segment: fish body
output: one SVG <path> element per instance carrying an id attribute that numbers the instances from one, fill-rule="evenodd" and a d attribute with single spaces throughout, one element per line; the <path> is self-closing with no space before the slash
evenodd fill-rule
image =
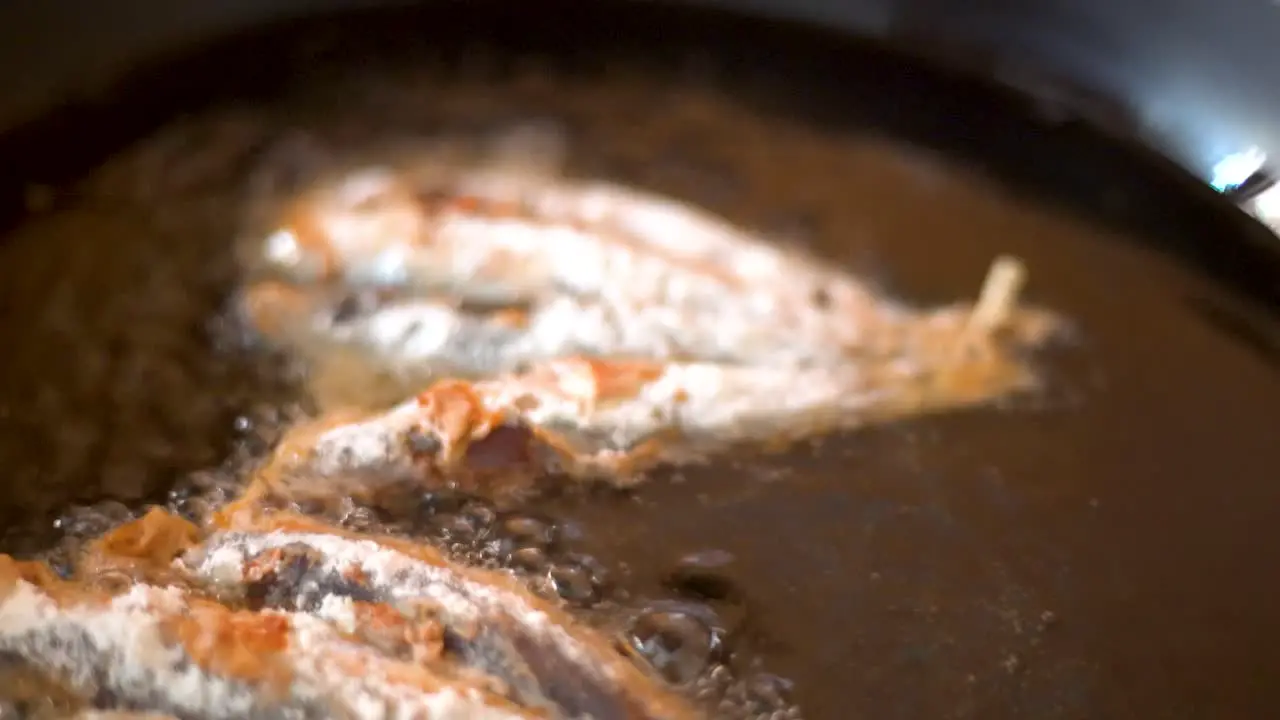
<path id="1" fill-rule="evenodd" d="M 183 547 L 143 547 L 187 522 L 158 510 L 110 532 L 80 561 L 128 569 L 134 582 L 115 592 L 98 589 L 82 571 L 74 580 L 60 580 L 45 566 L 0 556 L 0 652 L 13 653 L 92 702 L 123 710 L 141 707 L 183 718 L 258 719 L 550 720 L 588 717 L 682 720 L 698 717 L 686 703 L 614 650 L 607 637 L 573 620 L 555 605 L 535 597 L 510 576 L 458 566 L 427 546 L 348 532 L 305 518 L 246 506 L 221 526 L 188 537 Z M 164 586 L 150 581 L 160 573 L 177 574 L 183 582 Z"/>
<path id="2" fill-rule="evenodd" d="M 461 171 L 442 187 L 415 187 L 412 173 L 398 174 L 384 167 L 356 171 L 294 199 L 262 242 L 260 261 L 282 277 L 302 285 L 337 282 L 347 287 L 391 289 L 413 296 L 444 296 L 460 303 L 533 307 L 545 333 L 560 323 L 595 320 L 612 325 L 611 334 L 622 335 L 619 324 L 636 326 L 633 343 L 649 342 L 649 353 L 670 346 L 697 357 L 732 354 L 791 355 L 790 362 L 835 362 L 860 347 L 860 340 L 882 322 L 910 311 L 875 295 L 850 276 L 830 270 L 815 259 L 748 233 L 698 208 L 659 196 L 610 184 L 551 177 Z M 602 337 L 597 329 L 594 345 L 622 339 Z"/>
<path id="3" fill-rule="evenodd" d="M 572 178 L 544 167 L 535 172 L 498 164 L 420 163 L 364 167 L 330 179 L 286 201 L 259 245 L 259 259 L 272 275 L 247 286 L 241 299 L 245 317 L 266 339 L 323 358 L 335 348 L 356 349 L 370 366 L 421 383 L 411 398 L 383 412 L 357 418 L 344 412 L 298 429 L 277 454 L 315 475 L 393 467 L 437 480 L 468 473 L 460 448 L 477 445 L 495 429 L 518 425 L 540 450 L 533 454 L 571 477 L 604 477 L 628 485 L 642 469 L 738 443 L 787 439 L 985 402 L 1035 384 L 1023 355 L 1057 333 L 1061 321 L 1049 312 L 1017 305 L 1024 269 L 1012 259 L 996 263 L 980 301 L 917 309 L 875 291 L 858 277 L 765 239 L 685 202 L 610 183 Z M 444 455 L 412 451 L 406 438 L 430 437 Z M 612 377 L 640 377 L 623 391 L 601 392 Z"/>

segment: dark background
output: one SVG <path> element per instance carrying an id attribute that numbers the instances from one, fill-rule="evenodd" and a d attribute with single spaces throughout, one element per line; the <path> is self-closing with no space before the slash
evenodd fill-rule
<path id="1" fill-rule="evenodd" d="M 970 57 L 999 66 L 1001 76 L 1020 75 L 1019 85 L 1053 97 L 1063 90 L 1045 74 L 1061 76 L 1126 103 L 1147 139 L 1206 180 L 1221 157 L 1255 146 L 1272 153 L 1280 151 L 1280 76 L 1274 41 L 1280 37 L 1280 7 L 1268 0 L 799 0 L 708 0 L 706 4 L 729 6 L 834 23 L 878 36 L 911 36 L 931 50 L 959 49 Z M 82 7 L 103 7 L 83 0 L 0 3 L 0 26 L 8 35 L 0 46 L 0 61 L 8 70 L 0 103 L 0 128 L 65 94 L 67 88 L 88 92 L 138 55 L 270 17 L 283 17 L 312 9 L 382 4 L 372 0 L 227 0 L 176 4 L 167 0 L 115 0 L 110 13 L 77 11 Z"/>

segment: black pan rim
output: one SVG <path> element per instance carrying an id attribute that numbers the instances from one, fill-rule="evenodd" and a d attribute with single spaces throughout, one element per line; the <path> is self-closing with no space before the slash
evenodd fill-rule
<path id="1" fill-rule="evenodd" d="M 909 141 L 920 141 L 943 125 L 959 128 L 943 143 L 929 146 L 976 166 L 1017 190 L 1068 207 L 1174 256 L 1280 321 L 1280 240 L 1256 219 L 1133 133 L 1099 128 L 1086 117 L 1048 118 L 1036 109 L 1037 100 L 982 73 L 978 66 L 945 64 L 918 44 L 882 42 L 804 20 L 765 19 L 725 9 L 663 0 L 544 0 L 516 5 L 495 0 L 437 0 L 328 11 L 266 23 L 153 55 L 89 97 L 73 98 L 0 136 L 0 229 L 11 227 L 24 216 L 25 198 L 31 185 L 61 187 L 100 163 L 114 149 L 146 136 L 167 121 L 233 97 L 240 101 L 270 97 L 297 77 L 301 58 L 321 69 L 362 53 L 397 54 L 464 52 L 479 45 L 514 55 L 548 56 L 580 66 L 600 57 L 624 58 L 665 73 L 679 72 L 692 59 L 713 58 L 722 77 L 762 79 L 778 88 L 782 80 L 808 106 L 801 111 L 819 122 L 861 126 Z M 878 115 L 855 107 L 858 92 L 905 88 L 921 100 Z M 329 31 L 343 28 L 320 54 L 309 56 L 279 37 Z M 1074 158 L 1072 169 L 1054 164 L 1063 157 Z M 241 66 L 224 66 L 229 55 L 242 59 Z M 764 103 L 779 111 L 776 98 Z"/>

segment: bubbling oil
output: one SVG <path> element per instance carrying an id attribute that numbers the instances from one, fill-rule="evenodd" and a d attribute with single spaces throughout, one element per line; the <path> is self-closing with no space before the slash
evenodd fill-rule
<path id="1" fill-rule="evenodd" d="M 404 78 L 358 77 L 346 80 L 353 102 L 338 116 L 323 102 L 305 94 L 270 107 L 219 111 L 178 122 L 106 163 L 51 215 L 31 219 L 37 225 L 90 214 L 105 201 L 121 202 L 141 218 L 126 238 L 138 258 L 163 253 L 173 231 L 191 223 L 205 253 L 217 256 L 203 271 L 219 275 L 200 310 L 206 332 L 188 340 L 202 354 L 235 369 L 219 385 L 189 368 L 175 367 L 175 400 L 198 404 L 203 397 L 232 397 L 223 406 L 223 426 L 200 437 L 223 452 L 222 460 L 210 464 L 207 452 L 180 459 L 167 482 L 152 480 L 137 495 L 66 505 L 49 524 L 57 539 L 34 554 L 65 574 L 86 543 L 114 527 L 140 516 L 152 501 L 200 525 L 243 490 L 246 476 L 289 425 L 333 406 L 378 407 L 417 390 L 425 377 L 378 375 L 358 359 L 320 352 L 305 362 L 260 348 L 228 305 L 211 301 L 231 297 L 239 281 L 234 244 L 243 227 L 225 219 L 249 217 L 267 199 L 296 190 L 302 181 L 361 156 L 386 152 L 389 137 L 413 138 L 435 128 L 473 125 L 507 132 L 509 118 L 571 129 L 570 165 L 625 182 L 640 181 L 716 209 L 738 181 L 679 153 L 661 152 L 662 160 L 646 164 L 647 148 L 678 144 L 682 117 L 734 110 L 708 98 L 690 96 L 673 106 L 670 126 L 645 127 L 625 142 L 604 142 L 620 111 L 654 88 L 619 89 L 615 84 L 569 88 L 553 96 L 526 92 L 529 78 L 516 78 L 506 87 L 461 83 L 451 77 L 413 72 Z M 799 719 L 803 713 L 792 697 L 792 681 L 770 673 L 765 660 L 752 648 L 750 614 L 708 557 L 689 557 L 671 568 L 670 582 L 647 588 L 632 582 L 625 563 L 611 565 L 592 556 L 582 525 L 533 501 L 516 507 L 453 492 L 423 492 L 371 507 L 352 500 L 294 508 L 352 530 L 408 538 L 444 549 L 452 559 L 474 566 L 504 569 L 523 579 L 534 592 L 567 606 L 585 621 L 612 633 L 620 650 L 664 681 L 696 698 L 715 718 Z M 175 269 L 162 290 L 174 292 L 203 270 L 195 262 Z M 6 549 L 37 548 L 48 534 L 33 530 L 29 539 L 13 538 Z M 633 500 L 624 493 L 604 492 L 590 502 L 627 503 Z M 140 353 L 148 339 L 141 333 L 126 339 Z M 370 112 L 371 107 L 397 107 L 391 115 Z M 84 315 L 68 319 L 71 324 L 95 320 Z M 176 332 L 157 321 L 156 333 Z M 161 294 L 137 301 L 164 302 Z M 427 106 L 414 98 L 437 98 Z M 792 232 L 787 242 L 804 242 Z M 480 144 L 490 135 L 473 135 Z M 93 483 L 92 472 L 79 481 Z"/>

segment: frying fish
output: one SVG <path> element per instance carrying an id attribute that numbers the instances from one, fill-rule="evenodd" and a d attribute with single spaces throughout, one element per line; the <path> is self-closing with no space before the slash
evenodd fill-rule
<path id="1" fill-rule="evenodd" d="M 0 557 L 0 651 L 16 653 L 89 698 L 111 697 L 120 708 L 142 707 L 187 718 L 378 718 L 491 720 L 597 717 L 682 719 L 695 717 L 687 705 L 614 650 L 608 639 L 530 594 L 510 576 L 458 567 L 432 549 L 403 541 L 347 533 L 301 517 L 268 513 L 260 506 L 226 517 L 227 524 L 179 549 L 163 539 L 154 551 L 86 560 L 125 568 L 132 560 L 137 581 L 113 594 L 83 580 L 59 580 L 44 566 Z M 172 537 L 175 523 L 185 535 L 190 524 L 157 510 L 113 532 L 126 534 L 126 543 L 105 539 L 97 548 L 139 548 L 134 539 Z M 162 586 L 145 580 L 161 570 L 183 574 L 184 583 Z"/>
<path id="2" fill-rule="evenodd" d="M 330 331 L 349 340 L 353 335 L 393 356 L 402 351 L 414 362 L 439 334 L 430 332 L 442 308 L 472 305 L 522 311 L 530 325 L 509 355 L 636 354 L 657 359 L 680 358 L 748 364 L 840 364 L 861 356 L 895 354 L 894 327 L 927 320 L 928 314 L 874 292 L 858 279 L 811 256 L 738 227 L 695 206 L 655 194 L 606 182 L 570 178 L 545 163 L 532 173 L 509 149 L 502 160 L 468 165 L 451 158 L 428 156 L 407 163 L 363 166 L 321 181 L 300 195 L 281 202 L 251 255 L 255 267 L 303 289 L 342 287 L 353 293 L 378 292 L 433 301 L 381 308 L 356 323 L 335 323 Z"/>
<path id="3" fill-rule="evenodd" d="M 982 403 L 1034 385 L 1036 376 L 1024 356 L 1061 330 L 1059 317 L 1018 304 L 1026 269 L 1014 259 L 998 259 L 976 301 L 923 310 L 882 295 L 852 275 L 775 244 L 686 203 L 618 185 L 566 177 L 547 160 L 470 164 L 439 156 L 407 163 L 369 166 L 329 179 L 284 202 L 252 245 L 253 276 L 238 300 L 244 319 L 262 338 L 317 365 L 345 350 L 360 355 L 356 375 L 389 372 L 417 384 L 389 406 L 336 408 L 290 430 L 236 498 L 200 528 L 157 509 L 89 544 L 67 580 L 44 566 L 0 556 L 0 653 L 18 656 L 102 711 L 152 710 L 183 718 L 378 718 L 483 720 L 607 718 L 682 720 L 703 716 L 662 680 L 619 652 L 613 639 L 533 594 L 510 575 L 463 567 L 424 543 L 341 530 L 300 514 L 328 503 L 379 503 L 405 489 L 452 487 L 488 494 L 525 490 L 548 478 L 633 484 L 655 465 L 685 462 L 743 443 L 771 442 Z"/>
<path id="4" fill-rule="evenodd" d="M 867 363 L 840 368 L 792 369 L 696 363 L 597 360 L 580 357 L 551 361 L 521 373 L 473 382 L 454 379 L 440 380 L 417 396 L 381 413 L 334 413 L 290 430 L 255 481 L 294 501 L 372 495 L 403 482 L 489 492 L 523 488 L 548 474 L 631 485 L 657 464 L 685 461 L 760 437 L 780 441 L 798 439 L 823 430 L 897 418 L 964 405 L 1009 390 L 1031 378 L 990 358 L 960 356 L 941 367 L 917 367 L 904 362 Z"/>
<path id="5" fill-rule="evenodd" d="M 653 464 L 675 462 L 741 442 L 787 439 L 985 402 L 1035 383 L 1023 355 L 1057 333 L 1062 323 L 1051 313 L 1017 304 L 1026 269 L 1009 257 L 995 262 L 978 302 L 922 310 L 878 294 L 854 276 L 771 243 L 689 204 L 612 184 L 570 179 L 541 164 L 535 173 L 516 163 L 461 165 L 454 160 L 361 168 L 324 182 L 286 203 L 259 248 L 259 261 L 273 272 L 247 286 L 240 300 L 245 319 L 265 338 L 321 361 L 339 348 L 356 349 L 374 370 L 428 382 L 427 390 L 380 414 L 339 412 L 297 429 L 281 445 L 266 483 L 288 482 L 293 491 L 328 478 L 350 491 L 382 479 L 477 484 L 468 453 L 498 428 L 543 470 L 628 484 Z M 512 427 L 523 428 L 525 443 L 513 441 Z"/>

